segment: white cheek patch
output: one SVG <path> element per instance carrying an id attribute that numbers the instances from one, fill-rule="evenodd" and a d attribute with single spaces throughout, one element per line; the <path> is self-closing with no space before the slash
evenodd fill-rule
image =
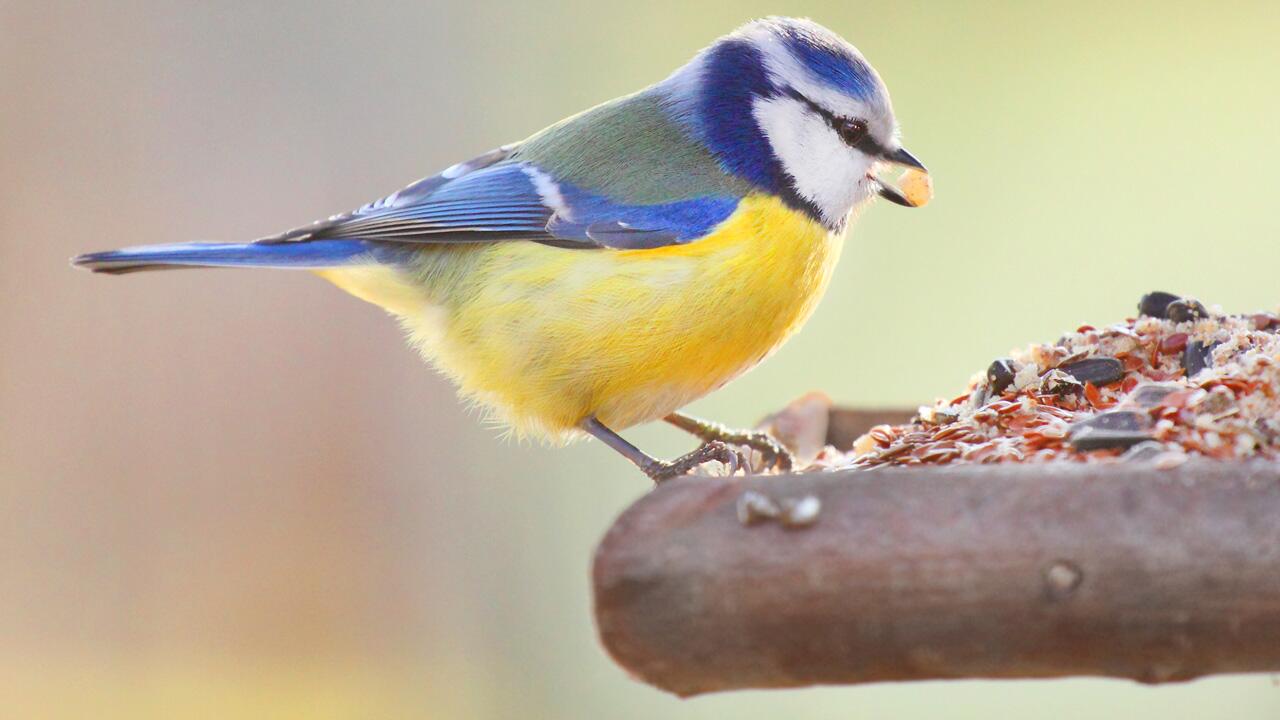
<path id="1" fill-rule="evenodd" d="M 797 100 L 788 97 L 758 98 L 753 107 L 754 115 L 786 173 L 792 178 L 797 194 L 817 206 L 828 224 L 838 224 L 853 207 L 868 196 L 866 176 L 873 162 L 861 152 L 847 146 L 823 119 Z"/>

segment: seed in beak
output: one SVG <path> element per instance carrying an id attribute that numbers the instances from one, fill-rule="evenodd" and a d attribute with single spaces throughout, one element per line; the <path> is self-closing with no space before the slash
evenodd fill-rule
<path id="1" fill-rule="evenodd" d="M 908 168 L 902 176 L 898 184 L 899 189 L 904 197 L 915 207 L 922 207 L 928 204 L 933 197 L 933 185 L 931 177 L 928 173 L 914 168 Z"/>

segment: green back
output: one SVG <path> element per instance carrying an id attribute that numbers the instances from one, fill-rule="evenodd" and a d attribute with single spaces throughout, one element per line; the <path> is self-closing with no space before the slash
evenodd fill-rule
<path id="1" fill-rule="evenodd" d="M 752 190 L 746 182 L 725 173 L 710 151 L 691 137 L 664 109 L 661 94 L 651 88 L 636 94 L 612 100 L 559 122 L 536 134 L 518 146 L 512 160 L 531 162 L 554 176 L 556 180 L 570 183 L 584 190 L 606 196 L 612 200 L 637 204 L 657 204 L 712 195 L 742 197 Z"/>

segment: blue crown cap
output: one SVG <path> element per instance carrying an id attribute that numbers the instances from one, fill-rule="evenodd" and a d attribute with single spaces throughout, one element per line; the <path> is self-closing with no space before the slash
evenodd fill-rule
<path id="1" fill-rule="evenodd" d="M 820 80 L 853 97 L 868 99 L 877 93 L 879 82 L 874 70 L 854 48 L 834 34 L 812 23 L 791 21 L 787 22 L 776 21 L 771 23 L 772 29 L 780 38 L 787 49 Z"/>

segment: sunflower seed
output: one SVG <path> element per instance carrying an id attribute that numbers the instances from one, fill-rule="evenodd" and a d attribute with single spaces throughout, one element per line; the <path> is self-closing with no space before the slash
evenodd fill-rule
<path id="1" fill-rule="evenodd" d="M 1119 430 L 1097 430 L 1090 428 L 1086 428 L 1072 435 L 1070 442 L 1073 448 L 1082 451 L 1087 451 L 1107 449 L 1125 449 L 1153 439 L 1150 435 L 1145 433 Z"/>
<path id="2" fill-rule="evenodd" d="M 1167 305 L 1166 314 L 1167 319 L 1177 323 L 1209 317 L 1205 307 L 1197 300 L 1190 298 L 1182 298 Z"/>
<path id="3" fill-rule="evenodd" d="M 1182 357 L 1182 366 L 1186 373 L 1186 377 L 1190 378 L 1195 376 L 1201 371 L 1212 366 L 1212 352 L 1219 343 L 1214 343 L 1207 346 L 1199 340 L 1188 342 Z"/>
<path id="4" fill-rule="evenodd" d="M 1012 360 L 1008 358 L 1000 358 L 991 363 L 987 371 L 987 376 L 992 394 L 997 395 L 1001 394 L 1013 383 L 1016 372 Z"/>
<path id="5" fill-rule="evenodd" d="M 1055 394 L 1061 396 L 1081 390 L 1083 386 L 1081 382 L 1071 375 L 1060 370 L 1054 369 L 1045 374 L 1041 379 L 1040 388 L 1042 392 Z"/>
<path id="6" fill-rule="evenodd" d="M 1144 430 L 1151 425 L 1149 416 L 1144 413 L 1139 413 L 1126 410 L 1115 410 L 1097 414 L 1072 424 L 1069 431 L 1073 437 L 1079 433 L 1089 431 L 1129 432 L 1135 432 Z"/>
<path id="7" fill-rule="evenodd" d="M 1120 360 L 1110 357 L 1094 357 L 1076 361 L 1058 368 L 1073 377 L 1081 383 L 1090 382 L 1097 386 L 1109 385 L 1124 378 L 1125 373 L 1123 364 Z"/>
<path id="8" fill-rule="evenodd" d="M 1173 392 L 1183 389 L 1183 386 L 1172 383 L 1148 383 L 1137 386 L 1126 399 L 1141 408 L 1151 408 L 1159 405 L 1162 400 Z"/>
<path id="9" fill-rule="evenodd" d="M 1179 297 L 1171 293 L 1160 291 L 1155 291 L 1142 296 L 1138 305 L 1138 310 L 1141 315 L 1163 319 L 1167 317 L 1166 312 L 1170 303 L 1177 301 Z"/>

